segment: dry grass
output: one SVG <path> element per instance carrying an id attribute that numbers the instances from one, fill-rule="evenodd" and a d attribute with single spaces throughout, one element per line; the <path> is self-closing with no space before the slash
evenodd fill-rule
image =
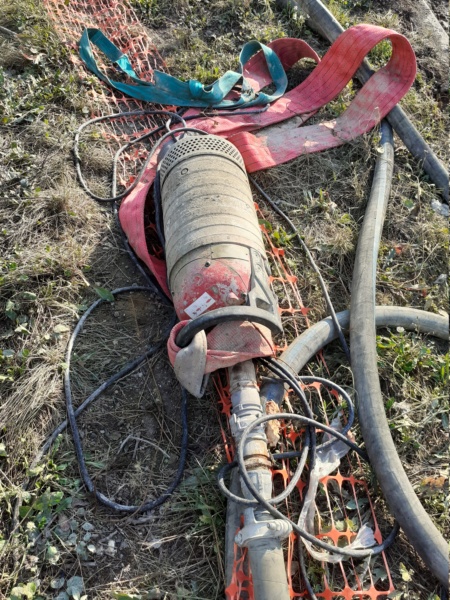
<path id="1" fill-rule="evenodd" d="M 62 434 L 58 447 L 32 480 L 23 505 L 36 507 L 27 515 L 22 512 L 18 533 L 5 545 L 14 504 L 32 457 L 53 426 L 63 418 L 62 372 L 67 335 L 88 304 L 96 297 L 92 287 L 111 288 L 141 282 L 123 252 L 110 213 L 86 197 L 76 182 L 70 152 L 74 130 L 93 106 L 37 0 L 0 1 L 0 24 L 20 33 L 19 40 L 0 38 L 0 110 L 3 121 L 0 131 L 0 214 L 2 247 L 0 289 L 1 384 L 0 421 L 5 458 L 0 451 L 0 554 L 0 598 L 8 598 L 12 586 L 40 580 L 40 597 L 55 597 L 58 592 L 50 585 L 64 574 L 63 590 L 71 576 L 82 576 L 88 598 L 113 598 L 116 594 L 170 600 L 210 600 L 223 597 L 223 563 L 224 502 L 214 485 L 215 469 L 223 460 L 215 394 L 190 402 L 190 447 L 186 479 L 171 501 L 138 525 L 92 503 L 81 487 L 70 434 Z M 99 488 L 120 500 L 137 502 L 159 494 L 174 475 L 180 438 L 179 389 L 163 352 L 110 389 L 79 419 L 90 470 Z M 321 268 L 337 310 L 348 308 L 355 245 L 371 182 L 377 139 L 376 131 L 338 149 L 300 159 L 258 175 L 259 182 L 295 220 Z M 379 301 L 439 311 L 447 310 L 447 288 L 437 278 L 446 271 L 447 223 L 429 208 L 436 196 L 434 189 L 397 139 L 396 169 L 379 262 Z M 445 470 L 446 410 L 444 348 L 432 348 L 432 366 L 417 365 L 409 372 L 400 367 L 408 357 L 421 362 L 430 344 L 394 331 L 393 345 L 379 352 L 386 399 L 396 397 L 389 409 L 403 459 L 413 482 L 439 527 L 447 532 L 445 489 L 434 489 L 428 478 L 438 479 Z M 223 1 L 213 15 L 204 5 L 184 0 L 174 4 L 161 1 L 141 3 L 143 22 L 157 30 L 173 74 L 210 80 L 233 65 L 240 43 L 254 37 L 265 41 L 283 34 L 304 37 L 321 53 L 327 45 L 282 13 L 276 13 L 270 3 Z M 169 314 L 144 294 L 133 294 L 101 307 L 87 324 L 74 349 L 73 387 L 77 404 L 153 339 L 158 339 Z M 416 84 L 402 103 L 421 132 L 444 161 L 448 157 L 447 120 L 428 74 L 420 72 Z M 403 598 L 433 600 L 436 587 L 405 540 L 401 540 L 388 553 L 392 571 Z M 298 277 L 300 290 L 313 322 L 327 313 L 316 276 L 293 242 L 285 248 L 288 264 Z M 90 182 L 102 193 L 108 193 L 110 148 L 93 132 L 80 150 Z M 330 347 L 326 364 L 337 383 L 352 385 L 340 348 Z M 404 23 L 393 7 L 389 13 L 374 9 L 365 16 L 367 20 L 402 30 Z M 315 119 L 339 115 L 355 92 L 351 86 Z M 401 562 L 415 574 L 412 582 L 404 582 L 398 567 Z M 363 9 L 356 15 L 343 11 L 344 18 L 363 19 Z M 267 217 L 275 226 L 284 226 L 267 210 Z M 310 367 L 326 376 L 323 365 Z M 444 380 L 435 378 L 444 366 Z M 307 72 L 302 70 L 294 75 L 300 80 Z M 385 510 L 377 499 L 380 515 Z"/>

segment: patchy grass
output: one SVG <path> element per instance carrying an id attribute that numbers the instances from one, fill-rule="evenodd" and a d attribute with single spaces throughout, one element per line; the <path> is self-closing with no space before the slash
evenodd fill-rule
<path id="1" fill-rule="evenodd" d="M 70 151 L 75 128 L 96 108 L 87 90 L 100 84 L 91 75 L 81 77 L 48 21 L 45 10 L 37 0 L 0 1 L 0 24 L 17 33 L 18 37 L 0 37 L 0 233 L 3 251 L 0 260 L 0 423 L 1 431 L 0 454 L 0 599 L 61 597 L 185 599 L 210 600 L 223 597 L 223 564 L 224 502 L 214 483 L 216 468 L 223 460 L 215 394 L 190 402 L 190 451 L 186 479 L 171 501 L 140 523 L 129 517 L 122 519 L 93 503 L 81 486 L 70 435 L 62 434 L 51 455 L 30 471 L 30 463 L 41 443 L 64 415 L 62 383 L 65 344 L 71 328 L 96 295 L 94 287 L 112 288 L 141 282 L 124 255 L 110 213 L 86 197 L 76 183 Z M 90 470 L 99 488 L 123 501 L 137 501 L 161 492 L 174 474 L 179 444 L 178 388 L 163 353 L 111 388 L 79 421 Z M 375 131 L 339 149 L 304 157 L 258 175 L 258 180 L 297 223 L 322 270 L 337 310 L 348 308 L 354 251 L 373 172 L 378 135 Z M 448 434 L 447 355 L 440 345 L 397 330 L 379 333 L 378 348 L 384 395 L 393 433 L 414 486 L 439 528 L 448 536 L 445 438 Z M 174 75 L 210 82 L 227 69 L 236 67 L 241 44 L 253 38 L 266 42 L 281 36 L 303 37 L 321 54 L 328 46 L 304 27 L 303 19 L 279 10 L 267 0 L 222 0 L 213 5 L 195 0 L 138 0 L 134 3 Z M 429 207 L 437 197 L 433 186 L 397 139 L 394 184 L 381 248 L 378 277 L 378 303 L 412 306 L 435 312 L 447 311 L 447 223 Z M 144 294 L 133 294 L 102 306 L 85 328 L 75 347 L 73 380 L 77 404 L 129 359 L 139 354 L 149 339 L 158 339 L 169 314 Z M 414 87 L 401 103 L 423 135 L 444 162 L 448 160 L 447 119 L 429 74 L 420 69 Z M 327 310 L 315 275 L 281 222 L 265 207 L 275 243 L 284 248 L 312 322 L 324 317 Z M 401 539 L 388 554 L 399 597 L 435 600 L 437 591 L 406 541 Z M 365 20 L 409 32 L 395 6 L 384 12 L 368 1 L 334 0 L 328 4 L 344 27 Z M 101 192 L 108 193 L 110 148 L 94 132 L 80 151 L 91 182 Z M 333 345 L 326 356 L 327 366 L 337 383 L 352 385 L 341 351 Z M 341 115 L 355 94 L 353 84 L 315 117 L 316 121 Z M 370 59 L 378 66 L 388 61 L 390 46 L 377 46 Z M 298 84 L 312 68 L 307 64 L 293 70 L 291 85 Z M 23 501 L 14 536 L 9 534 L 18 497 Z M 328 376 L 323 366 L 311 365 L 312 370 Z M 27 491 L 21 487 L 30 478 Z"/>

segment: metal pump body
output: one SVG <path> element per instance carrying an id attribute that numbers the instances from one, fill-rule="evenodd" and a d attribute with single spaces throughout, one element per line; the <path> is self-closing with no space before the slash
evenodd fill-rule
<path id="1" fill-rule="evenodd" d="M 243 160 L 237 149 L 225 139 L 208 134 L 183 137 L 177 140 L 162 157 L 159 167 L 160 193 L 164 226 L 165 250 L 169 286 L 178 318 L 189 321 L 181 333 L 190 328 L 192 332 L 215 325 L 231 320 L 248 320 L 267 325 L 272 331 L 281 331 L 281 324 L 276 298 L 270 287 L 269 276 L 270 272 L 260 228 Z M 285 572 L 282 540 L 289 536 L 292 527 L 281 521 L 275 520 L 262 508 L 247 508 L 244 518 L 245 526 L 236 538 L 236 543 L 248 548 L 256 600 L 289 600 L 289 591 Z M 245 428 L 263 413 L 257 385 L 254 365 L 250 359 L 229 369 L 232 412 L 229 426 L 237 444 Z M 245 446 L 246 467 L 251 480 L 261 496 L 269 500 L 272 495 L 272 476 L 264 428 L 254 429 Z M 181 342 L 179 333 L 176 341 L 179 346 L 186 346 L 192 338 L 188 335 L 185 343 Z M 252 500 L 251 494 L 242 480 L 243 495 Z"/>
<path id="2" fill-rule="evenodd" d="M 269 285 L 269 269 L 260 228 L 243 160 L 238 150 L 224 138 L 209 135 L 189 135 L 177 140 L 166 153 L 160 163 L 160 187 L 165 239 L 165 249 L 169 286 L 177 314 L 180 320 L 194 319 L 206 312 L 228 307 L 227 320 L 232 318 L 234 306 L 245 305 L 267 312 L 268 326 L 273 330 L 273 322 L 279 318 L 276 299 Z"/>

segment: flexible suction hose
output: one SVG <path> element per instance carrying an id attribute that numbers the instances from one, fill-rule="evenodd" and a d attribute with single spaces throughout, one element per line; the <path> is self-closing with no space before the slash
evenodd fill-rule
<path id="1" fill-rule="evenodd" d="M 394 161 L 393 136 L 391 126 L 383 121 L 381 128 L 382 133 L 381 144 L 382 153 L 377 161 L 370 197 L 360 234 L 357 248 L 352 282 L 350 320 L 350 342 L 351 362 L 356 392 L 360 426 L 370 460 L 391 510 L 411 543 L 423 560 L 444 586 L 448 581 L 448 551 L 446 542 L 419 501 L 402 466 L 393 441 L 385 412 L 378 372 L 376 344 L 375 303 L 377 259 L 390 188 Z"/>
<path id="2" fill-rule="evenodd" d="M 377 328 L 384 328 L 402 327 L 407 330 L 434 336 L 443 340 L 449 340 L 448 318 L 424 311 L 407 307 L 387 306 L 377 306 L 375 310 L 375 323 Z M 289 367 L 294 373 L 298 373 L 321 349 L 337 338 L 337 331 L 330 316 L 303 332 L 277 360 Z M 348 333 L 350 325 L 350 311 L 341 311 L 336 315 L 342 329 Z M 284 388 L 275 395 L 271 394 L 271 398 L 278 400 L 283 397 Z M 268 390 L 272 383 L 264 384 L 264 390 Z M 279 390 L 279 384 L 275 384 L 274 390 Z"/>
<path id="3" fill-rule="evenodd" d="M 437 157 L 411 122 L 401 107 L 397 105 L 390 112 L 386 118 L 394 129 L 415 159 L 420 163 L 447 203 L 449 202 L 449 181 L 448 174 L 444 166 Z M 298 9 L 307 16 L 307 25 L 319 33 L 332 44 L 345 30 L 320 0 L 276 0 L 281 7 Z M 357 72 L 357 77 L 363 85 L 371 77 L 374 72 L 367 61 L 365 60 Z"/>
<path id="4" fill-rule="evenodd" d="M 389 194 L 393 170 L 394 154 L 392 127 L 384 120 L 381 126 L 381 153 L 377 161 L 371 193 L 359 239 L 353 276 L 350 318 L 351 361 L 358 401 L 359 421 L 368 454 L 390 508 L 414 548 L 443 585 L 448 585 L 448 555 L 447 544 L 424 509 L 416 495 L 401 464 L 390 431 L 385 412 L 378 374 L 376 343 L 376 326 L 393 324 L 392 315 L 396 326 L 401 325 L 408 329 L 416 329 L 435 334 L 444 339 L 448 339 L 448 321 L 444 318 L 411 309 L 389 308 L 375 309 L 376 268 L 379 247 Z M 279 359 L 296 372 L 324 345 L 335 335 L 336 328 L 326 319 L 300 336 Z M 279 401 L 282 390 L 270 385 L 263 390 L 264 395 Z M 340 313 L 346 320 L 341 327 L 348 328 L 347 313 Z M 391 315 L 390 324 L 384 317 Z M 400 315 L 402 323 L 397 320 Z"/>

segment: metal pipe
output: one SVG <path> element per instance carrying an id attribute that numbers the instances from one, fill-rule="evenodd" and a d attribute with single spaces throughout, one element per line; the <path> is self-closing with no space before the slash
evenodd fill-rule
<path id="1" fill-rule="evenodd" d="M 447 203 L 449 202 L 449 183 L 448 172 L 399 105 L 397 105 L 389 113 L 386 118 L 415 159 L 419 162 Z M 294 8 L 307 16 L 306 23 L 310 28 L 316 31 L 332 44 L 345 30 L 320 0 L 276 0 L 282 8 Z M 365 60 L 355 75 L 362 84 L 366 83 L 374 72 L 368 62 Z"/>
<path id="2" fill-rule="evenodd" d="M 269 512 L 262 507 L 244 509 L 244 527 L 236 536 L 235 540 L 238 545 L 247 547 L 254 589 L 254 600 L 289 600 L 290 596 L 286 573 L 282 544 L 282 540 L 289 536 L 292 527 L 280 520 L 273 519 Z M 255 368 L 252 361 L 246 361 L 229 368 L 232 411 L 230 426 L 234 439 L 238 444 L 247 426 L 263 415 L 262 407 L 256 380 Z M 252 483 L 263 497 L 269 500 L 272 496 L 272 483 L 271 464 L 268 457 L 267 440 L 264 427 L 260 426 L 254 429 L 249 436 L 244 449 L 245 463 Z M 254 499 L 244 482 L 241 480 L 242 494 L 249 499 Z"/>

